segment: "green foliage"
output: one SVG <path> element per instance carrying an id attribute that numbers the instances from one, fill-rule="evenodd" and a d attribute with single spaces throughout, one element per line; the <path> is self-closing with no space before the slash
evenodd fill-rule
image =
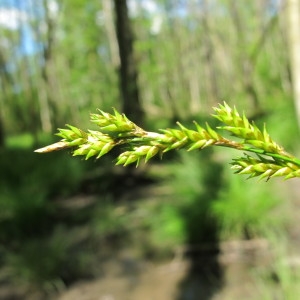
<path id="1" fill-rule="evenodd" d="M 82 171 L 84 167 L 77 162 L 71 160 L 67 157 L 60 156 L 56 154 L 48 157 L 42 161 L 37 160 L 35 156 L 31 154 L 31 150 L 11 149 L 2 149 L 1 154 L 0 161 L 3 172 L 1 172 L 1 182 L 0 186 L 11 188 L 23 188 L 30 193 L 34 194 L 35 192 L 42 191 L 47 191 L 47 196 L 52 195 L 59 194 L 76 189 Z M 14 162 L 13 168 L 12 166 L 12 162 Z M 43 174 L 43 178 L 41 178 L 41 174 Z M 60 182 L 64 182 L 63 186 Z"/>
<path id="2" fill-rule="evenodd" d="M 104 240 L 113 237 L 113 238 L 120 237 L 124 238 L 130 229 L 130 223 L 133 219 L 132 212 L 128 211 L 125 206 L 119 205 L 114 205 L 113 200 L 110 198 L 106 199 L 102 199 L 101 203 L 99 203 L 93 211 L 90 223 L 93 233 L 98 240 Z"/>
<path id="3" fill-rule="evenodd" d="M 178 214 L 184 223 L 185 233 L 185 243 L 190 244 L 196 244 L 212 242 L 216 242 L 216 221 L 211 213 L 211 207 L 216 198 L 218 191 L 222 185 L 222 167 L 219 163 L 215 162 L 210 152 L 206 150 L 200 156 L 196 153 L 188 153 L 182 152 L 179 161 L 171 166 L 171 175 L 169 182 L 173 194 L 172 199 L 177 205 Z"/>
<path id="4" fill-rule="evenodd" d="M 155 217 L 153 221 L 152 231 L 155 242 L 162 247 L 168 245 L 170 242 L 174 245 L 183 244 L 185 238 L 184 223 L 182 219 L 177 208 L 172 205 L 168 205 L 164 207 L 156 219 Z M 162 240 L 164 242 L 161 244 Z"/>
<path id="5" fill-rule="evenodd" d="M 219 192 L 218 199 L 212 204 L 211 211 L 212 215 L 214 215 L 219 225 L 219 235 L 222 240 L 233 239 L 255 238 L 255 237 L 264 235 L 272 228 L 274 231 L 283 226 L 285 221 L 283 215 L 284 214 L 278 215 L 278 211 L 281 199 L 263 185 L 248 186 L 230 174 L 226 174 L 226 183 Z"/>
<path id="6" fill-rule="evenodd" d="M 193 245 L 217 242 L 218 237 L 245 237 L 241 232 L 247 231 L 250 236 L 264 234 L 261 229 L 275 224 L 270 216 L 277 203 L 272 196 L 273 205 L 261 195 L 252 191 L 253 186 L 247 192 L 248 196 L 241 200 L 239 193 L 243 193 L 238 181 L 231 182 L 231 177 L 226 174 L 225 178 L 230 178 L 228 190 L 225 186 L 222 165 L 216 161 L 217 153 L 211 149 L 203 150 L 200 156 L 196 151 L 187 152 L 183 151 L 177 152 L 171 161 L 167 160 L 165 172 L 170 175 L 161 177 L 161 185 L 169 188 L 170 193 L 148 200 L 143 200 L 133 203 L 117 203 L 113 196 L 104 194 L 90 210 L 76 211 L 72 220 L 88 223 L 89 233 L 85 239 L 84 246 L 76 246 L 76 236 L 70 228 L 57 229 L 57 219 L 61 214 L 49 199 L 57 195 L 61 196 L 76 192 L 84 169 L 91 169 L 98 164 L 73 159 L 67 155 L 51 154 L 42 160 L 33 153 L 26 151 L 7 149 L 6 159 L 1 162 L 5 172 L 1 191 L 4 196 L 2 204 L 2 225 L 1 238 L 3 242 L 11 241 L 18 244 L 14 251 L 4 253 L 15 277 L 27 282 L 33 282 L 42 287 L 58 289 L 77 276 L 84 276 L 89 271 L 93 272 L 90 263 L 95 260 L 95 255 L 88 249 L 99 242 L 102 248 L 109 248 L 111 244 L 120 247 L 134 247 L 145 257 L 159 258 L 170 257 L 178 247 L 184 244 Z M 105 169 L 96 184 L 106 192 L 109 186 L 110 175 Z M 66 137 L 86 139 L 85 134 L 69 126 L 64 133 Z M 92 132 L 93 137 L 110 138 L 106 133 Z M 26 177 L 20 170 L 29 169 L 32 165 L 36 167 Z M 38 244 L 48 258 L 38 256 Z M 13 158 L 20 168 L 11 168 L 10 162 Z M 126 123 L 128 127 L 138 129 L 130 123 Z M 106 168 L 104 159 L 100 169 Z M 65 234 L 68 238 L 63 245 L 63 238 Z M 70 258 L 74 263 L 73 267 L 69 265 Z M 119 123 L 114 121 L 115 130 Z M 128 132 L 122 132 L 124 138 Z M 245 214 L 245 205 L 249 208 Z M 72 221 L 68 216 L 66 222 Z M 181 133 L 173 131 L 176 135 Z M 70 253 L 66 258 L 65 253 Z"/>
<path id="7" fill-rule="evenodd" d="M 18 251 L 14 251 L 6 252 L 6 262 L 10 270 L 10 274 L 13 281 L 23 284 L 25 283 L 37 286 L 36 287 L 49 293 L 59 291 L 65 288 L 65 284 L 78 276 L 85 276 L 90 273 L 87 267 L 89 264 L 89 259 L 87 256 L 87 249 L 78 252 L 76 242 L 74 245 L 75 236 L 77 232 L 61 226 L 56 226 L 55 230 L 50 234 L 42 238 L 34 238 L 27 240 Z"/>
<path id="8" fill-rule="evenodd" d="M 289 151 L 296 151 L 299 146 L 299 143 L 296 137 L 299 136 L 299 128 L 297 122 L 296 114 L 294 105 L 290 105 L 290 103 L 288 100 L 283 102 L 279 101 L 282 99 L 278 99 L 278 104 L 271 110 L 270 108 L 270 114 L 266 115 L 265 121 L 268 125 L 268 129 L 272 136 L 284 146 Z"/>
<path id="9" fill-rule="evenodd" d="M 33 147 L 34 143 L 34 137 L 29 133 L 24 133 L 26 134 L 21 134 L 13 136 L 8 137 L 6 140 L 6 146 L 11 149 L 12 148 L 19 148 L 28 149 Z"/>
<path id="10" fill-rule="evenodd" d="M 165 174 L 160 181 L 160 189 L 166 191 L 162 194 L 152 198 L 146 201 L 140 200 L 137 209 L 136 216 L 141 215 L 140 219 L 136 219 L 130 222 L 136 224 L 135 231 L 133 238 L 137 247 L 141 248 L 143 255 L 150 255 L 152 258 L 171 257 L 181 245 L 198 245 L 202 243 L 214 243 L 216 240 L 216 221 L 211 213 L 211 206 L 220 187 L 221 165 L 214 163 L 207 150 L 206 155 L 200 156 L 195 153 L 190 153 L 180 152 L 174 161 L 169 162 L 163 166 L 158 166 Z"/>
<path id="11" fill-rule="evenodd" d="M 0 202 L 1 213 L 0 218 L 1 229 L 0 230 L 0 240 L 7 242 L 12 241 L 14 238 L 21 239 L 35 235 L 39 235 L 49 228 L 49 224 L 50 218 L 53 208 L 47 201 L 43 191 L 42 192 L 34 191 L 32 192 L 24 187 L 21 187 L 16 190 L 11 190 L 8 188 L 1 187 L 0 189 L 2 196 Z"/>
<path id="12" fill-rule="evenodd" d="M 48 182 L 47 180 L 49 176 L 43 172 L 42 169 L 37 168 L 25 175 L 19 170 L 30 170 L 31 166 L 29 165 L 34 162 L 34 157 L 30 158 L 29 154 L 26 161 L 27 167 L 20 160 L 24 161 L 24 157 L 29 152 L 21 152 L 21 156 L 17 156 L 16 152 L 8 151 L 11 153 L 5 157 L 12 155 L 13 158 L 16 164 L 16 168 L 12 168 L 9 159 L 6 164 L 4 160 L 1 163 L 4 176 L 1 179 L 1 183 L 0 187 L 2 198 L 1 196 L 0 204 L 3 210 L 1 212 L 1 221 L 9 222 L 16 230 L 21 231 L 32 224 L 32 229 L 38 229 L 42 227 L 39 221 L 43 220 L 45 213 L 48 214 L 50 208 L 47 204 L 47 197 L 52 196 L 64 190 L 64 187 L 59 188 L 58 182 L 53 178 Z M 67 181 L 65 188 L 69 188 Z M 6 232 L 1 230 L 2 234 Z M 45 168 L 44 164 L 41 165 Z M 45 174 L 45 177 L 41 175 Z"/>
<path id="13" fill-rule="evenodd" d="M 156 205 L 155 209 L 151 210 L 148 218 L 144 221 L 146 224 L 146 228 L 148 228 L 148 235 L 147 244 L 150 248 L 155 250 L 156 255 L 161 255 L 173 253 L 174 249 L 179 245 L 184 244 L 186 237 L 186 233 L 184 220 L 180 214 L 180 208 L 176 200 L 171 202 L 173 203 L 163 202 Z M 144 249 L 148 252 L 150 250 Z"/>
<path id="14" fill-rule="evenodd" d="M 24 147 L 1 149 L 0 161 L 1 167 L 0 182 L 0 242 L 6 246 L 1 250 L 5 260 L 1 263 L 1 267 L 7 267 L 11 272 L 12 280 L 24 283 L 33 284 L 47 290 L 50 284 L 51 289 L 57 289 L 63 284 L 61 279 L 76 277 L 76 272 L 83 274 L 83 268 L 80 272 L 76 260 L 80 259 L 77 254 L 73 256 L 74 263 L 70 272 L 71 266 L 67 266 L 70 258 L 68 254 L 70 243 L 67 237 L 71 238 L 70 233 L 65 230 L 60 230 L 56 220 L 59 216 L 57 207 L 52 200 L 58 197 L 65 197 L 78 190 L 80 180 L 85 166 L 78 162 L 65 157 L 56 155 L 50 156 L 44 161 L 37 161 L 36 156 L 32 155 L 32 149 L 24 149 Z"/>

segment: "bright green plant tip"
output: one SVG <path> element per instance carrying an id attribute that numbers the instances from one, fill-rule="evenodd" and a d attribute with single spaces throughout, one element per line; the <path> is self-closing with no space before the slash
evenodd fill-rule
<path id="1" fill-rule="evenodd" d="M 178 122 L 178 128 L 161 129 L 160 133 L 147 131 L 141 128 L 131 121 L 123 114 L 114 109 L 112 114 L 99 110 L 99 114 L 91 114 L 91 122 L 98 126 L 100 130 L 90 130 L 86 132 L 72 125 L 67 125 L 67 129 L 59 129 L 57 134 L 63 140 L 35 151 L 41 153 L 49 152 L 72 147 L 74 156 L 83 156 L 87 159 L 94 157 L 98 159 L 116 147 L 121 148 L 121 153 L 116 159 L 116 165 L 127 166 L 134 163 L 138 166 L 141 161 L 147 162 L 158 154 L 161 158 L 164 152 L 180 149 L 184 149 L 188 151 L 199 150 L 212 146 L 227 147 L 245 152 L 243 156 L 232 160 L 232 169 L 238 174 L 247 174 L 250 178 L 257 177 L 267 180 L 274 177 L 282 177 L 286 179 L 300 177 L 300 160 L 285 151 L 281 146 L 274 142 L 267 131 L 266 126 L 261 130 L 252 122 L 248 120 L 244 113 L 240 114 L 235 107 L 231 108 L 226 102 L 214 108 L 214 117 L 224 124 L 213 129 L 207 122 L 204 128 L 194 121 L 195 129 L 190 129 Z M 236 140 L 225 138 L 220 132 L 228 131 Z M 254 156 L 248 154 L 253 152 Z"/>

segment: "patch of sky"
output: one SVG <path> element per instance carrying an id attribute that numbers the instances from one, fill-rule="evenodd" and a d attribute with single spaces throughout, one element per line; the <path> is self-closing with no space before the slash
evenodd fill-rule
<path id="1" fill-rule="evenodd" d="M 15 48 L 12 49 L 17 56 L 23 56 L 32 55 L 37 52 L 41 51 L 41 44 L 36 40 L 34 28 L 32 27 L 32 23 L 37 22 L 42 23 L 43 18 L 45 13 L 42 1 L 22 0 L 0 0 L 0 29 L 11 30 L 13 34 L 13 32 L 18 32 L 19 36 L 18 43 L 14 44 Z M 54 0 L 48 2 L 49 11 L 53 16 L 57 11 L 57 5 Z"/>

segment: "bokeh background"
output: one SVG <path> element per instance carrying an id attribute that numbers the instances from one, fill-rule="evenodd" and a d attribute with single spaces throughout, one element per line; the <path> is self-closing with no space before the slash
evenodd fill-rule
<path id="1" fill-rule="evenodd" d="M 228 162 L 240 153 L 226 149 L 209 149 L 194 153 L 176 152 L 136 169 L 114 166 L 114 156 L 109 154 L 99 160 L 74 158 L 66 151 L 40 155 L 33 150 L 59 140 L 53 133 L 67 123 L 86 129 L 96 129 L 89 121 L 89 115 L 98 108 L 110 112 L 114 106 L 147 130 L 171 127 L 178 121 L 189 127 L 195 119 L 201 124 L 208 120 L 213 127 L 219 124 L 211 117 L 212 107 L 223 101 L 235 106 L 261 127 L 265 122 L 270 135 L 291 153 L 299 154 L 300 52 L 300 5 L 298 0 L 171 0 L 0 0 L 0 276 L 0 299 L 86 299 L 117 300 L 156 299 L 173 300 L 223 299 L 299 299 L 300 288 L 299 181 L 276 179 L 265 182 L 233 175 Z"/>

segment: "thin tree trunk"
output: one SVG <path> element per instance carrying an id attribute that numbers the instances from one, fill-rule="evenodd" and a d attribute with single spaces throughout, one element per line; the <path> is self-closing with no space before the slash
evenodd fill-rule
<path id="1" fill-rule="evenodd" d="M 138 76 L 137 65 L 136 60 L 134 56 L 133 41 L 133 34 L 130 22 L 126 0 L 114 0 L 115 8 L 117 37 L 119 48 L 120 61 L 121 63 L 119 71 L 123 111 L 130 119 L 139 124 L 142 124 L 144 119 L 144 112 L 142 108 L 139 95 L 138 82 Z"/>
<path id="2" fill-rule="evenodd" d="M 114 27 L 113 12 L 113 3 L 109 0 L 103 0 L 103 9 L 105 17 L 105 21 L 104 24 L 107 35 L 108 42 L 110 51 L 111 61 L 114 67 L 116 68 L 120 66 L 120 59 L 118 51 L 118 46 L 117 42 L 115 26 Z"/>
<path id="3" fill-rule="evenodd" d="M 54 100 L 55 98 L 55 93 L 57 93 L 57 87 L 53 83 L 53 66 L 53 57 L 54 39 L 54 35 L 55 25 L 53 20 L 50 15 L 48 4 L 46 0 L 43 0 L 43 7 L 45 11 L 45 21 L 47 30 L 45 39 L 43 47 L 43 64 L 41 68 L 41 76 L 39 85 L 43 88 L 38 90 L 39 101 L 40 109 L 40 115 L 41 123 L 43 131 L 47 132 L 51 132 L 54 126 L 52 116 L 56 113 L 54 112 L 55 106 Z M 39 40 L 43 40 L 40 28 L 35 26 L 36 35 Z M 32 12 L 38 15 L 38 11 Z"/>
<path id="4" fill-rule="evenodd" d="M 203 38 L 204 49 L 205 53 L 205 58 L 206 62 L 205 65 L 207 78 L 208 82 L 208 86 L 207 90 L 212 101 L 209 105 L 214 105 L 220 101 L 219 90 L 215 67 L 214 58 L 214 48 L 212 40 L 213 33 L 211 29 L 211 24 L 212 20 L 208 10 L 208 1 L 206 0 L 202 2 L 203 4 L 204 13 L 202 19 L 202 25 L 206 33 Z"/>
<path id="5" fill-rule="evenodd" d="M 289 41 L 290 55 L 290 62 L 292 77 L 292 81 L 293 93 L 298 124 L 300 129 L 300 5 L 299 0 L 287 0 L 286 2 L 287 24 L 287 28 Z"/>
<path id="6" fill-rule="evenodd" d="M 5 131 L 4 126 L 6 114 L 5 100 L 9 99 L 8 98 L 8 94 L 7 87 L 9 86 L 11 87 L 13 81 L 11 77 L 11 74 L 8 72 L 4 56 L 2 52 L 2 50 L 0 50 L 0 72 L 1 86 L 0 84 L 1 89 L 0 108 L 0 148 L 3 148 L 5 145 Z"/>
<path id="7" fill-rule="evenodd" d="M 234 0 L 230 0 L 230 11 L 232 19 L 236 32 L 238 39 L 238 45 L 240 49 L 238 54 L 238 58 L 239 62 L 238 61 L 239 70 L 245 92 L 248 94 L 254 108 L 254 110 L 259 112 L 262 110 L 261 107 L 258 94 L 256 90 L 254 81 L 253 77 L 254 75 L 254 66 L 249 56 L 245 50 L 246 46 L 246 42 L 244 36 L 245 29 L 243 28 L 243 24 L 238 9 L 238 2 Z"/>

